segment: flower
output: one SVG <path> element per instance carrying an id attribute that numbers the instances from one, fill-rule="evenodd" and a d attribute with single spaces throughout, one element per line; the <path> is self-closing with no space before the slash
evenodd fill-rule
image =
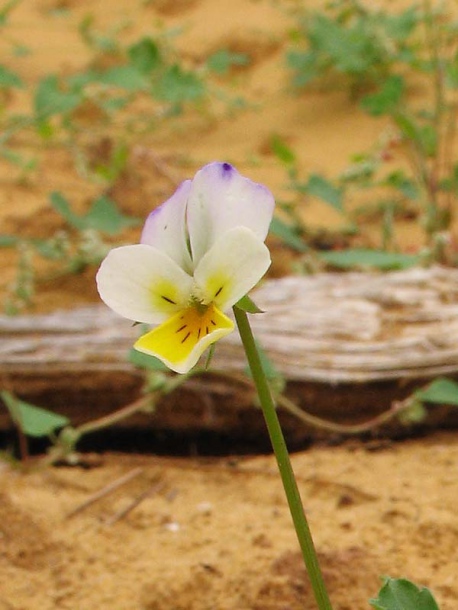
<path id="1" fill-rule="evenodd" d="M 167 201 L 151 213 L 145 223 L 139 244 L 113 248 L 103 261 L 97 275 L 98 291 L 103 301 L 118 314 L 132 320 L 157 326 L 137 340 L 134 346 L 137 350 L 155 356 L 176 372 L 185 373 L 193 367 L 207 347 L 234 330 L 234 322 L 224 313 L 249 292 L 270 267 L 270 254 L 264 243 L 273 213 L 275 199 L 267 188 L 244 177 L 230 164 L 216 162 L 207 165 L 198 171 L 193 179 L 184 181 Z"/>

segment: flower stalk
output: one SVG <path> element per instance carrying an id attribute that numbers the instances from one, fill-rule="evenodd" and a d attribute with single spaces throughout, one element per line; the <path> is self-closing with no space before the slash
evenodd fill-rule
<path id="1" fill-rule="evenodd" d="M 305 565 L 319 610 L 333 610 L 330 601 L 321 571 L 309 526 L 304 510 L 296 480 L 272 396 L 246 312 L 234 305 L 233 311 L 244 349 L 257 391 L 273 449 L 275 454 L 283 485 Z"/>

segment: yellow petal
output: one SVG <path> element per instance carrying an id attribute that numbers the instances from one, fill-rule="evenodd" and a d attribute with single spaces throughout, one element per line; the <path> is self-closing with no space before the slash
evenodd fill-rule
<path id="1" fill-rule="evenodd" d="M 179 373 L 186 373 L 194 366 L 207 347 L 234 330 L 234 323 L 224 314 L 212 304 L 208 306 L 190 307 L 179 312 L 162 324 L 138 339 L 134 346 L 137 350 L 157 357 L 170 368 Z"/>

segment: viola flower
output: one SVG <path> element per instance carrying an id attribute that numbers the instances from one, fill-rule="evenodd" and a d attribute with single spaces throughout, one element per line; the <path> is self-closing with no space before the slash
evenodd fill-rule
<path id="1" fill-rule="evenodd" d="M 207 165 L 198 171 L 193 179 L 184 181 L 170 198 L 150 214 L 146 221 L 139 244 L 119 247 L 110 251 L 97 273 L 97 285 L 102 300 L 117 313 L 132 320 L 157 326 L 137 340 L 134 346 L 137 350 L 155 356 L 176 372 L 185 373 L 193 367 L 207 347 L 234 330 L 234 322 L 224 314 L 254 287 L 270 266 L 270 254 L 264 243 L 273 214 L 274 204 L 273 196 L 267 188 L 244 177 L 230 164 L 216 162 Z"/>

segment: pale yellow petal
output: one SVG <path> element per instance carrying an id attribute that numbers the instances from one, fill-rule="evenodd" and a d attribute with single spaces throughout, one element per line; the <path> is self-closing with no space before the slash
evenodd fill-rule
<path id="1" fill-rule="evenodd" d="M 194 274 L 195 285 L 194 290 L 196 297 L 205 302 L 214 302 L 217 307 L 224 311 L 230 308 L 256 285 L 266 272 L 271 262 L 269 250 L 266 246 L 250 229 L 243 227 L 235 227 L 219 238 L 201 260 Z"/>

